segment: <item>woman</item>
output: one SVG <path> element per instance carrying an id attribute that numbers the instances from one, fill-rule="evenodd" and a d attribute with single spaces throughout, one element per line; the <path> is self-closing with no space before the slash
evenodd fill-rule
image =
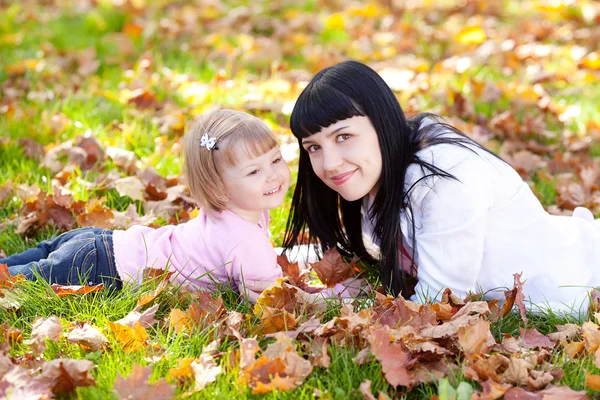
<path id="1" fill-rule="evenodd" d="M 375 71 L 360 62 L 347 61 L 325 69 L 316 74 L 297 100 L 291 118 L 291 130 L 301 145 L 298 176 L 284 246 L 289 249 L 298 244 L 300 236 L 324 249 L 337 247 L 341 252 L 379 261 L 382 281 L 393 295 L 412 296 L 413 300 L 433 300 L 446 286 L 463 298 L 469 292 L 482 292 L 492 297 L 503 297 L 503 290 L 513 285 L 513 273 L 523 273 L 525 295 L 533 304 L 576 313 L 587 301 L 589 287 L 600 283 L 597 271 L 600 266 L 600 234 L 587 210 L 580 210 L 586 218 L 552 216 L 546 212 L 528 186 L 510 166 L 451 126 L 441 123 L 432 114 L 423 114 L 407 120 L 393 92 Z M 364 242 L 377 244 L 380 250 L 368 252 Z M 411 287 L 411 276 L 417 280 L 414 293 Z"/>

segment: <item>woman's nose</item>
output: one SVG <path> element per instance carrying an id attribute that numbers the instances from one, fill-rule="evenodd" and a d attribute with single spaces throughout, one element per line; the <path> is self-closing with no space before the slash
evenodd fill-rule
<path id="1" fill-rule="evenodd" d="M 343 165 L 343 160 L 340 154 L 336 150 L 332 149 L 327 149 L 326 151 L 324 150 L 322 154 L 323 156 L 323 169 L 328 172 L 334 172 L 338 170 Z"/>

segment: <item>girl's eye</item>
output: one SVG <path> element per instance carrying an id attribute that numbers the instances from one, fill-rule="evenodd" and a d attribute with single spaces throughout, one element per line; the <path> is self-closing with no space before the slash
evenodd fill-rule
<path id="1" fill-rule="evenodd" d="M 260 170 L 256 169 L 252 171 L 247 174 L 247 176 L 251 176 L 256 175 L 259 171 Z"/>
<path id="2" fill-rule="evenodd" d="M 279 163 L 282 159 L 283 158 L 279 157 L 275 159 L 275 161 L 274 159 L 272 163 L 275 164 Z"/>
<path id="3" fill-rule="evenodd" d="M 336 137 L 336 141 L 338 142 L 342 142 L 350 138 L 351 136 L 351 134 L 343 133 L 345 134 L 341 134 Z"/>
<path id="4" fill-rule="evenodd" d="M 316 152 L 319 148 L 319 146 L 317 145 L 311 145 L 306 148 L 306 149 L 308 153 L 312 153 Z"/>

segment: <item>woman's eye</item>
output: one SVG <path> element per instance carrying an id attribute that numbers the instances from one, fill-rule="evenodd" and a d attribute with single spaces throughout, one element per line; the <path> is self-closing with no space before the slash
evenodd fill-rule
<path id="1" fill-rule="evenodd" d="M 319 147 L 318 145 L 311 145 L 307 147 L 307 151 L 310 153 L 313 153 L 317 151 Z"/>
<path id="2" fill-rule="evenodd" d="M 247 176 L 251 176 L 256 175 L 259 171 L 260 170 L 256 169 L 254 170 L 250 172 L 249 172 Z"/>
<path id="3" fill-rule="evenodd" d="M 342 142 L 350 138 L 352 136 L 349 134 L 341 134 L 337 136 L 337 142 Z"/>

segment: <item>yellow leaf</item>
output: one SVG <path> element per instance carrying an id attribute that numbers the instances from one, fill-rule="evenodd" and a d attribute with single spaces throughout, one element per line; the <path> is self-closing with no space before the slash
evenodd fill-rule
<path id="1" fill-rule="evenodd" d="M 184 358 L 178 360 L 178 366 L 170 369 L 168 375 L 168 380 L 171 381 L 176 380 L 180 381 L 184 381 L 187 379 L 191 379 L 194 375 L 194 373 L 190 366 L 194 359 L 195 358 Z"/>
<path id="2" fill-rule="evenodd" d="M 148 335 L 146 329 L 138 322 L 133 328 L 109 321 L 108 324 L 118 342 L 122 345 L 125 351 L 130 352 L 138 351 L 147 346 Z"/>
<path id="3" fill-rule="evenodd" d="M 376 4 L 371 3 L 360 7 L 351 7 L 348 11 L 349 15 L 353 16 L 357 16 L 365 18 L 374 18 L 380 15 L 380 10 Z"/>
<path id="4" fill-rule="evenodd" d="M 462 29 L 460 33 L 456 37 L 457 41 L 462 44 L 479 44 L 484 42 L 487 38 L 486 34 L 480 26 L 469 26 L 471 27 L 466 27 Z"/>
<path id="5" fill-rule="evenodd" d="M 327 29 L 332 30 L 343 30 L 345 27 L 345 22 L 343 17 L 342 14 L 338 13 L 334 13 L 327 17 L 325 25 Z"/>
<path id="6" fill-rule="evenodd" d="M 190 322 L 190 318 L 187 312 L 179 309 L 172 309 L 169 318 L 169 324 L 174 327 L 177 333 L 181 333 L 185 329 L 189 329 Z"/>
<path id="7" fill-rule="evenodd" d="M 580 65 L 583 67 L 593 70 L 600 70 L 600 53 L 596 52 L 591 52 L 593 53 L 589 53 L 581 62 Z"/>

